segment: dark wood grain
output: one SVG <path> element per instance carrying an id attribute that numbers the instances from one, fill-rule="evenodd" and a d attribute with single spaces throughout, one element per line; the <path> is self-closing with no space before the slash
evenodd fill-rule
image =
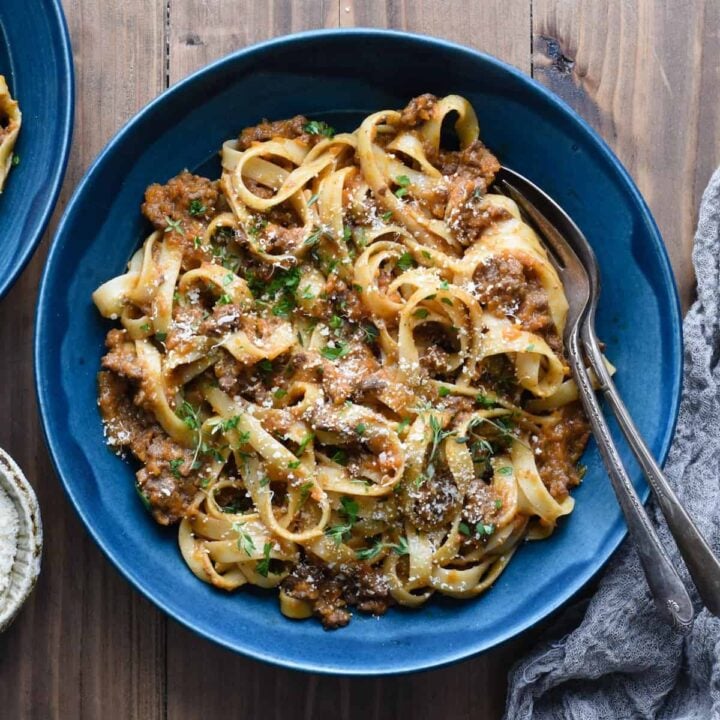
<path id="1" fill-rule="evenodd" d="M 405 29 L 450 39 L 498 56 L 538 78 L 580 111 L 601 133 L 633 173 L 660 223 L 685 302 L 693 295 L 689 256 L 699 194 L 720 157 L 720 119 L 715 98 L 720 82 L 720 4 L 712 0 L 615 2 L 611 0 L 484 0 L 480 1 L 394 0 L 65 0 L 77 68 L 77 112 L 73 151 L 57 217 L 86 166 L 122 122 L 165 87 L 223 54 L 270 37 L 309 28 L 359 25 Z M 0 718 L 4 720 L 88 718 L 157 720 L 220 717 L 384 720 L 388 718 L 499 718 L 503 711 L 507 669 L 535 639 L 537 630 L 487 654 L 452 667 L 411 676 L 382 679 L 340 679 L 276 669 L 229 653 L 168 620 L 120 579 L 81 527 L 52 472 L 42 439 L 33 390 L 31 349 L 35 294 L 49 238 L 10 295 L 0 302 L 0 372 L 6 380 L 0 399 L 0 444 L 18 460 L 38 492 L 47 534 L 42 575 L 36 591 L 11 630 L 0 638 Z"/>
<path id="2" fill-rule="evenodd" d="M 12 292 L 0 304 L 0 377 L 4 378 L 0 400 L 0 444 L 17 460 L 38 493 L 45 533 L 42 573 L 36 590 L 11 629 L 0 637 L 0 717 L 4 720 L 67 720 L 71 718 L 139 718 L 150 720 L 165 718 L 165 620 L 163 615 L 132 590 L 105 559 L 80 524 L 52 470 L 43 442 L 35 401 L 31 351 L 35 297 L 48 242 L 48 237 Z M 159 3 L 72 0 L 65 5 L 75 51 L 77 103 L 73 149 L 60 203 L 53 224 L 85 168 L 119 126 L 164 87 L 163 45 L 164 17 Z"/>
<path id="3" fill-rule="evenodd" d="M 694 281 L 690 256 L 700 197 L 713 170 L 720 164 L 720 118 L 716 101 L 720 78 L 720 4 L 714 0 L 619 2 L 612 0 L 533 0 L 534 76 L 572 105 L 600 132 L 635 178 L 659 225 L 673 265 L 685 309 L 693 297 Z"/>

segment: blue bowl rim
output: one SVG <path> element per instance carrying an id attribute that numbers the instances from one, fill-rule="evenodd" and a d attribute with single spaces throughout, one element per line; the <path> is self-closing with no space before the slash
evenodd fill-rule
<path id="1" fill-rule="evenodd" d="M 24 249 L 10 271 L 4 278 L 0 277 L 0 300 L 9 292 L 35 253 L 52 216 L 63 182 L 69 158 L 74 126 L 75 92 L 75 76 L 71 41 L 67 24 L 60 0 L 50 0 L 48 5 L 60 33 L 60 52 L 63 72 L 68 79 L 68 103 L 59 119 L 64 129 L 59 155 L 60 161 L 55 166 L 50 183 L 50 192 L 37 224 L 35 236 L 25 243 Z"/>
<path id="2" fill-rule="evenodd" d="M 608 543 L 609 549 L 606 555 L 594 568 L 579 575 L 560 597 L 544 604 L 530 617 L 519 623 L 508 624 L 492 641 L 467 645 L 460 651 L 449 651 L 443 657 L 427 662 L 410 660 L 401 666 L 376 670 L 348 667 L 327 667 L 316 661 L 295 661 L 264 652 L 240 647 L 235 643 L 193 625 L 191 619 L 163 606 L 135 577 L 132 568 L 124 566 L 98 534 L 90 518 L 79 509 L 72 486 L 59 471 L 62 444 L 48 426 L 48 410 L 51 403 L 41 372 L 41 357 L 43 351 L 39 329 L 46 321 L 45 316 L 49 311 L 47 288 L 60 246 L 58 241 L 71 221 L 74 205 L 91 183 L 95 172 L 127 134 L 160 104 L 181 93 L 201 78 L 235 62 L 238 58 L 262 54 L 285 45 L 311 43 L 319 38 L 335 36 L 380 37 L 390 40 L 397 39 L 428 45 L 482 59 L 518 79 L 574 120 L 596 145 L 600 154 L 633 198 L 642 216 L 659 259 L 665 287 L 670 288 L 674 301 L 667 309 L 672 332 L 673 350 L 677 360 L 672 385 L 671 419 L 662 438 L 659 462 L 665 462 L 678 419 L 683 366 L 683 345 L 680 301 L 668 254 L 656 223 L 646 203 L 626 169 L 605 142 L 590 125 L 567 104 L 533 78 L 493 56 L 443 39 L 403 31 L 369 28 L 332 28 L 300 32 L 275 38 L 240 49 L 201 68 L 166 90 L 147 104 L 115 134 L 85 173 L 65 209 L 49 251 L 37 299 L 34 347 L 35 384 L 44 435 L 56 473 L 60 478 L 66 493 L 92 538 L 116 568 L 140 593 L 173 619 L 200 636 L 234 652 L 273 665 L 299 671 L 341 676 L 372 676 L 395 675 L 438 668 L 470 658 L 500 645 L 531 628 L 572 600 L 605 566 L 628 534 L 624 521 Z M 645 484 L 638 492 L 644 503 L 649 498 L 649 488 Z"/>

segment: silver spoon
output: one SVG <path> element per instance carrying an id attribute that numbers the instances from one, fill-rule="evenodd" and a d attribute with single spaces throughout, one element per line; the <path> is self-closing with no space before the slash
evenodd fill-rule
<path id="1" fill-rule="evenodd" d="M 637 550 L 659 613 L 676 627 L 686 630 L 692 623 L 694 613 L 689 596 L 653 527 L 622 464 L 596 397 L 580 349 L 581 340 L 591 366 L 629 444 L 645 474 L 705 605 L 712 614 L 720 616 L 720 563 L 670 487 L 635 426 L 616 389 L 604 364 L 594 329 L 595 311 L 599 294 L 599 275 L 597 261 L 587 240 L 562 208 L 530 181 L 504 166 L 497 177 L 496 184 L 504 193 L 512 197 L 539 232 L 549 250 L 565 288 L 570 306 L 565 334 L 568 357 L 581 399 Z"/>

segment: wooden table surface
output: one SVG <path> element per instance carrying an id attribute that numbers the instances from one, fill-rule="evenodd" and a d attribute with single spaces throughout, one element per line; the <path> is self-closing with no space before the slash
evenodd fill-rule
<path id="1" fill-rule="evenodd" d="M 377 720 L 387 718 L 497 718 L 503 713 L 507 669 L 531 643 L 536 633 L 453 667 L 415 675 L 383 679 L 345 679 L 303 674 L 266 666 L 216 647 L 170 620 L 123 581 L 86 534 L 55 477 L 46 452 L 35 405 L 31 349 L 36 288 L 56 220 L 84 170 L 117 129 L 143 105 L 184 76 L 220 56 L 273 36 L 320 27 L 374 26 L 404 29 L 449 39 L 492 54 L 533 75 L 579 111 L 611 145 L 639 184 L 663 232 L 686 308 L 694 293 L 690 251 L 699 198 L 712 171 L 720 162 L 720 115 L 717 111 L 717 91 L 720 86 L 720 4 L 714 0 L 621 1 L 615 0 L 354 0 L 64 0 L 74 48 L 77 104 L 73 149 L 61 199 L 51 230 L 15 288 L 0 304 L 0 375 L 4 380 L 0 403 L 0 445 L 15 457 L 38 492 L 46 534 L 42 576 L 36 590 L 12 628 L 0 638 L 0 716 L 3 720 L 96 719 L 282 718 L 287 717 Z"/>

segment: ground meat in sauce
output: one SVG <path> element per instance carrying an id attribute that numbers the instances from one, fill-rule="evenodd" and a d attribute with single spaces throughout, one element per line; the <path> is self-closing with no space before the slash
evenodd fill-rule
<path id="1" fill-rule="evenodd" d="M 537 467 L 541 478 L 551 495 L 557 500 L 562 501 L 569 493 L 569 488 L 579 485 L 582 476 L 577 464 L 584 450 L 590 435 L 590 428 L 579 403 L 575 402 L 561 409 L 561 420 L 554 426 L 544 428 L 531 437 Z"/>
<path id="2" fill-rule="evenodd" d="M 474 295 L 483 306 L 491 313 L 515 318 L 524 330 L 541 335 L 556 352 L 561 351 L 561 342 L 551 316 L 547 294 L 535 272 L 511 255 L 492 257 L 478 265 L 473 278 L 475 285 Z"/>
<path id="3" fill-rule="evenodd" d="M 216 182 L 184 171 L 173 178 L 163 185 L 156 183 L 149 186 L 145 193 L 145 200 L 141 208 L 142 212 L 155 228 L 164 232 L 169 229 L 168 236 L 183 249 L 183 266 L 187 269 L 196 267 L 203 261 L 208 262 L 212 259 L 210 253 L 194 240 L 202 236 L 210 220 L 216 215 L 219 202 L 219 193 Z M 174 230 L 168 219 L 178 227 L 182 232 Z"/>
<path id="4" fill-rule="evenodd" d="M 392 602 L 389 585 L 381 571 L 363 563 L 341 565 L 337 571 L 315 563 L 308 559 L 302 559 L 282 583 L 282 590 L 290 597 L 307 602 L 311 605 L 313 612 L 321 621 L 325 629 L 335 629 L 346 626 L 352 617 L 348 607 L 357 607 L 359 611 L 380 615 L 384 614 Z"/>
<path id="5" fill-rule="evenodd" d="M 437 470 L 432 478 L 426 478 L 421 482 L 407 485 L 407 503 L 405 513 L 409 520 L 419 529 L 425 531 L 432 531 L 446 524 L 459 509 L 461 497 L 451 472 L 447 469 Z"/>
<path id="6" fill-rule="evenodd" d="M 132 402 L 132 383 L 111 370 L 98 373 L 98 402 L 105 425 L 108 444 L 112 447 L 119 449 L 127 447 L 144 466 L 137 472 L 137 487 L 148 503 L 154 518 L 159 524 L 170 525 L 182 519 L 197 490 L 198 475 L 191 471 L 192 452 L 175 443 L 156 422 L 153 416 Z"/>
<path id="7" fill-rule="evenodd" d="M 425 122 L 431 118 L 438 100 L 436 96 L 428 93 L 416 97 L 410 100 L 407 106 L 402 110 L 400 120 L 401 125 L 408 128 L 412 128 Z"/>
<path id="8" fill-rule="evenodd" d="M 368 376 L 380 369 L 380 365 L 370 350 L 362 344 L 353 343 L 352 348 L 348 355 L 336 361 L 323 360 L 323 372 L 322 385 L 326 395 L 336 404 L 342 403 L 358 392 L 363 383 Z"/>
<path id="9" fill-rule="evenodd" d="M 305 127 L 309 122 L 307 118 L 301 115 L 297 115 L 291 119 L 275 121 L 269 121 L 265 120 L 257 125 L 243 129 L 238 138 L 238 149 L 244 151 L 257 142 L 263 142 L 277 138 L 298 139 L 302 142 L 311 146 L 324 139 L 324 136 L 305 132 Z"/>
<path id="10" fill-rule="evenodd" d="M 491 523 L 498 512 L 496 505 L 497 496 L 494 495 L 489 485 L 479 478 L 475 478 L 469 483 L 464 500 L 462 518 L 468 525 L 473 526 L 480 522 L 486 524 Z"/>

